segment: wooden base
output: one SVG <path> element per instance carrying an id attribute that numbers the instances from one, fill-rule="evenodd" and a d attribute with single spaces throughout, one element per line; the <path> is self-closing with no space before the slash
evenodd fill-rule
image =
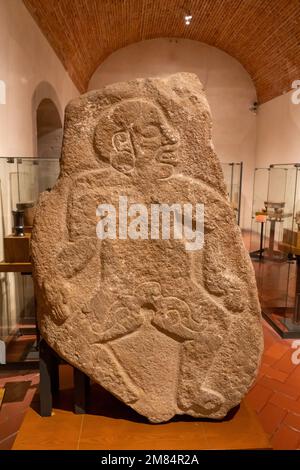
<path id="1" fill-rule="evenodd" d="M 300 250 L 300 231 L 296 231 L 288 229 L 284 228 L 286 229 L 283 229 L 283 238 L 282 243 L 286 245 L 291 245 Z"/>
<path id="2" fill-rule="evenodd" d="M 96 450 L 118 449 L 123 450 L 169 450 L 240 449 L 266 449 L 271 448 L 267 438 L 258 421 L 256 414 L 244 402 L 221 421 L 201 420 L 186 416 L 178 416 L 169 422 L 162 424 L 151 424 L 144 418 L 96 384 L 89 386 L 89 380 L 83 373 L 67 364 L 63 365 L 63 369 L 58 370 L 60 359 L 42 338 L 40 345 L 40 396 L 33 403 L 26 415 L 13 447 L 14 450 L 73 450 L 77 449 Z"/>
<path id="3" fill-rule="evenodd" d="M 297 256 L 300 256 L 300 247 L 295 246 L 290 244 L 285 243 L 281 242 L 283 243 L 278 243 L 278 249 L 284 252 L 293 254 Z"/>
<path id="4" fill-rule="evenodd" d="M 28 273 L 32 273 L 33 268 L 31 262 L 21 262 L 11 263 L 2 261 L 1 263 L 0 261 L 0 272 L 15 272 Z"/>
<path id="5" fill-rule="evenodd" d="M 11 235 L 4 237 L 4 254 L 5 262 L 9 263 L 26 262 L 30 262 L 30 245 L 31 233 L 25 233 L 24 236 L 19 236 Z"/>
<path id="6" fill-rule="evenodd" d="M 252 449 L 272 449 L 255 413 L 243 402 L 234 415 L 221 422 L 199 420 L 184 416 L 176 418 L 166 424 L 150 424 L 143 418 L 97 386 L 92 386 L 92 399 L 94 407 L 89 414 L 76 414 L 72 411 L 72 390 L 63 390 L 60 404 L 53 410 L 52 417 L 42 418 L 38 412 L 38 403 L 36 412 L 32 407 L 27 413 L 14 443 L 13 450 L 117 450 L 157 450 Z"/>
<path id="7" fill-rule="evenodd" d="M 1 387 L 0 390 L 0 409 L 2 404 L 2 403 L 5 393 L 5 388 Z"/>

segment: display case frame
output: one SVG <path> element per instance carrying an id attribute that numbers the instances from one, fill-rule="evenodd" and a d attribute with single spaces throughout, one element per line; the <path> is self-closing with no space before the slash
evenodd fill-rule
<path id="1" fill-rule="evenodd" d="M 32 277 L 31 278 L 32 267 L 30 261 L 12 262 L 6 259 L 7 255 L 5 242 L 11 237 L 11 241 L 15 242 L 13 235 L 13 223 L 12 210 L 16 208 L 16 204 L 28 201 L 36 203 L 40 192 L 54 185 L 59 173 L 59 159 L 30 158 L 26 157 L 13 157 L 0 157 L 0 210 L 1 218 L 0 231 L 1 241 L 0 248 L 0 277 L 1 293 L 0 316 L 0 364 L 10 366 L 24 364 L 29 367 L 32 362 L 39 358 L 35 348 L 30 348 L 18 356 L 11 351 L 13 343 L 21 337 L 36 337 L 35 301 Z M 31 227 L 25 227 L 26 233 L 30 231 Z"/>
<path id="2" fill-rule="evenodd" d="M 227 163 L 221 162 L 222 169 L 225 183 L 227 191 L 227 195 L 235 213 L 237 224 L 240 225 L 241 213 L 242 186 L 243 174 L 243 162 L 231 162 Z"/>
<path id="3" fill-rule="evenodd" d="M 300 164 L 295 162 L 290 164 L 273 164 L 268 167 L 260 170 L 264 172 L 264 185 L 257 184 L 258 169 L 256 169 L 254 182 L 250 254 L 253 259 L 263 316 L 274 329 L 284 338 L 300 338 L 300 332 Z M 258 208 L 264 198 L 263 207 Z M 260 190 L 259 197 L 257 189 L 258 185 Z M 298 225 L 296 220 L 298 212 Z M 259 237 L 259 247 L 257 247 Z M 260 226 L 260 230 L 256 227 Z"/>

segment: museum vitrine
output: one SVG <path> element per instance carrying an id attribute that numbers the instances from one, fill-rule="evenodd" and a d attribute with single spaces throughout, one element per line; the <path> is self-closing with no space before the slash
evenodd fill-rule
<path id="1" fill-rule="evenodd" d="M 264 213 L 264 204 L 268 197 L 269 168 L 256 168 L 254 174 L 253 194 L 252 207 L 251 233 L 250 246 L 250 253 L 252 258 L 258 258 L 262 259 L 264 251 L 264 242 L 265 226 L 266 218 Z"/>
<path id="2" fill-rule="evenodd" d="M 283 337 L 300 337 L 300 172 L 300 164 L 275 164 L 267 168 L 256 169 L 255 174 L 252 219 L 251 246 L 251 255 L 254 261 L 263 315 Z"/>
<path id="3" fill-rule="evenodd" d="M 40 192 L 49 189 L 54 185 L 59 173 L 59 161 L 55 159 L 42 159 L 11 157 L 0 157 L 0 212 L 1 216 L 0 233 L 1 238 L 0 251 L 0 269 L 1 291 L 0 316 L 0 365 L 9 362 L 18 362 L 24 359 L 30 360 L 34 354 L 31 347 L 35 339 L 35 325 L 33 284 L 32 280 L 29 247 L 30 235 L 35 205 Z M 14 343 L 22 335 L 24 347 L 13 348 Z M 21 236 L 16 236 L 17 229 L 22 231 Z M 16 228 L 16 220 L 20 221 Z M 22 218 L 15 219 L 16 215 Z"/>
<path id="4" fill-rule="evenodd" d="M 242 186 L 243 164 L 242 162 L 235 163 L 231 162 L 232 163 L 221 163 L 225 182 L 226 185 L 228 198 L 234 210 L 236 217 L 237 222 L 239 225 L 240 221 L 241 195 Z"/>

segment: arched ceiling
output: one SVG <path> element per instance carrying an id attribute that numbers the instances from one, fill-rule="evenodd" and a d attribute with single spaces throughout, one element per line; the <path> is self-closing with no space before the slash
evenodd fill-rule
<path id="1" fill-rule="evenodd" d="M 82 93 L 86 91 L 90 78 L 96 69 L 108 55 L 120 48 L 132 43 L 147 39 L 161 37 L 176 37 L 197 40 L 218 47 L 237 59 L 250 74 L 256 87 L 259 103 L 265 102 L 291 89 L 292 80 L 300 79 L 300 0 L 107 0 L 22 0 L 55 51 L 74 82 Z M 184 16 L 189 10 L 193 16 L 191 24 L 187 27 L 184 22 Z"/>

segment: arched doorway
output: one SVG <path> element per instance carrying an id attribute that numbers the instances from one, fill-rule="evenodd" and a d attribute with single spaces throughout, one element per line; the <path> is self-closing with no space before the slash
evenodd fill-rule
<path id="1" fill-rule="evenodd" d="M 42 99 L 36 108 L 36 154 L 39 160 L 36 170 L 33 174 L 38 185 L 37 190 L 37 195 L 41 192 L 52 187 L 57 179 L 59 171 L 59 160 L 61 152 L 63 132 L 62 122 L 59 111 L 55 103 L 51 98 L 47 97 Z"/>
<path id="2" fill-rule="evenodd" d="M 40 158 L 54 158 L 58 159 L 60 157 L 62 141 L 63 132 L 61 119 L 57 108 L 53 101 L 48 98 L 44 98 L 37 107 L 36 116 L 37 142 L 37 156 Z"/>

